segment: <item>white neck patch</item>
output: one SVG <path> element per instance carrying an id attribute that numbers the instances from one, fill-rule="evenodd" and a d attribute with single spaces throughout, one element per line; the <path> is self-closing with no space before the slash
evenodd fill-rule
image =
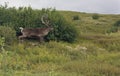
<path id="1" fill-rule="evenodd" d="M 23 31 L 23 27 L 19 27 L 19 28 L 21 31 L 22 32 Z"/>

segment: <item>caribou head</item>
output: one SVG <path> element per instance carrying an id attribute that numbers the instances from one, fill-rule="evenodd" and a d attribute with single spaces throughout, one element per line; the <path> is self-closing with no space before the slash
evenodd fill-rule
<path id="1" fill-rule="evenodd" d="M 47 15 L 43 15 L 41 18 L 42 23 L 48 27 L 42 28 L 24 28 L 20 27 L 19 29 L 20 29 L 22 34 L 23 35 L 19 36 L 19 39 L 27 38 L 28 36 L 28 38 L 31 37 L 38 37 L 40 41 L 40 42 L 44 41 L 44 37 L 47 35 L 48 35 L 49 32 L 53 30 L 53 27 L 50 26 L 50 22 Z"/>

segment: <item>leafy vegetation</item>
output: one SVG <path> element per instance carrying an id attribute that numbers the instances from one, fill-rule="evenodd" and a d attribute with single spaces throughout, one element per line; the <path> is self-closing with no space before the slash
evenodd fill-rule
<path id="1" fill-rule="evenodd" d="M 119 20 L 115 22 L 114 25 L 115 26 L 120 27 L 120 20 Z"/>
<path id="2" fill-rule="evenodd" d="M 99 19 L 99 15 L 97 14 L 93 14 L 92 18 L 95 19 Z"/>
<path id="3" fill-rule="evenodd" d="M 13 7 L 14 8 L 8 8 L 7 6 L 3 6 L 1 7 L 0 8 L 0 22 L 1 26 L 7 26 L 11 28 L 15 28 L 12 30 L 16 30 L 17 34 L 19 34 L 20 30 L 19 31 L 19 27 L 30 28 L 46 27 L 41 21 L 41 17 L 45 14 L 47 14 L 49 18 L 50 22 L 50 24 L 54 29 L 54 31 L 50 33 L 49 34 L 46 38 L 46 40 L 54 40 L 61 41 L 74 42 L 76 38 L 77 34 L 77 32 L 74 26 L 73 26 L 68 22 L 67 22 L 65 18 L 58 13 L 60 12 L 58 12 L 54 9 L 48 8 L 50 9 L 34 10 L 30 7 L 20 7 L 17 9 Z"/>
<path id="4" fill-rule="evenodd" d="M 116 21 L 110 29 L 111 30 L 106 31 L 109 33 L 113 32 L 114 33 L 119 31 L 120 29 L 120 20 L 119 20 L 117 21 Z"/>
<path id="5" fill-rule="evenodd" d="M 28 7 L 21 7 L 17 9 L 15 8 L 8 8 L 7 6 L 4 6 L 0 7 L 0 31 L 3 31 L 0 35 L 4 37 L 0 37 L 0 49 L 1 47 L 0 54 L 0 76 L 120 76 L 120 46 L 120 34 L 119 32 L 111 33 L 107 33 L 108 30 L 112 27 L 115 22 L 116 21 L 120 20 L 120 19 L 119 15 L 109 15 L 99 14 L 100 18 L 95 20 L 91 18 L 94 14 L 82 13 L 78 12 L 62 11 L 56 11 L 55 9 L 51 11 L 51 9 L 33 10 L 32 8 Z M 41 17 L 44 13 L 48 14 L 51 21 L 51 25 L 55 28 L 54 32 L 52 32 L 45 38 L 48 39 L 57 40 L 55 41 L 51 41 L 40 44 L 36 41 L 28 41 L 26 40 L 22 43 L 18 43 L 18 41 L 14 39 L 15 35 L 15 31 L 19 31 L 18 28 L 19 26 L 35 28 L 38 27 L 44 27 L 44 26 L 41 22 Z M 78 20 L 73 20 L 73 16 L 74 16 L 77 15 L 82 19 Z M 14 41 L 10 42 L 11 44 L 6 43 L 6 40 L 10 40 L 9 39 Z M 63 41 L 67 41 L 68 39 L 68 42 L 74 41 L 74 43 L 68 43 Z M 3 29 L 7 30 L 9 32 L 6 32 L 6 34 Z"/>
<path id="6" fill-rule="evenodd" d="M 80 19 L 78 15 L 74 15 L 76 16 L 73 16 L 73 20 L 79 20 Z"/>
<path id="7" fill-rule="evenodd" d="M 6 42 L 7 43 L 11 43 L 16 40 L 16 31 L 10 27 L 4 26 L 0 26 L 0 35 L 1 37 L 5 37 L 6 39 L 5 43 Z"/>

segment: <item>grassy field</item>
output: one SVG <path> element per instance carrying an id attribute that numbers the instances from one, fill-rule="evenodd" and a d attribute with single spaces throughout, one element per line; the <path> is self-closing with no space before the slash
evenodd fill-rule
<path id="1" fill-rule="evenodd" d="M 0 52 L 0 76 L 120 76 L 120 32 L 112 33 L 107 33 L 107 32 L 117 20 L 120 20 L 120 15 L 111 15 L 97 14 L 99 15 L 99 19 L 94 19 L 92 18 L 93 14 L 81 13 L 77 12 L 65 11 L 60 11 L 60 12 L 66 19 L 68 21 L 75 26 L 79 33 L 78 37 L 74 43 L 59 42 L 53 41 L 47 42 L 40 44 L 38 42 L 34 41 L 30 41 L 26 40 L 25 42 L 21 43 L 15 42 L 11 45 L 5 45 L 5 50 Z M 77 20 L 73 20 L 73 17 L 77 15 L 80 19 Z"/>

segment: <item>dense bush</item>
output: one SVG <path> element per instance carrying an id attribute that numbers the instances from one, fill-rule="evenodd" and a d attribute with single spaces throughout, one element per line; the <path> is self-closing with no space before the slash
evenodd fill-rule
<path id="1" fill-rule="evenodd" d="M 110 30 L 107 31 L 108 33 L 113 32 L 114 32 L 114 33 L 119 31 L 120 29 L 120 20 L 116 21 L 110 29 Z"/>
<path id="2" fill-rule="evenodd" d="M 120 27 L 120 20 L 119 20 L 115 22 L 114 25 L 114 26 L 119 27 Z"/>
<path id="3" fill-rule="evenodd" d="M 118 31 L 118 27 L 113 26 L 106 32 L 109 33 L 113 32 L 114 33 Z"/>
<path id="4" fill-rule="evenodd" d="M 16 38 L 16 34 L 15 30 L 9 27 L 5 26 L 0 26 L 0 37 L 5 37 L 5 42 L 8 43 L 9 43 L 15 40 Z"/>
<path id="5" fill-rule="evenodd" d="M 59 40 L 70 42 L 76 41 L 75 40 L 77 36 L 77 32 L 74 26 L 73 26 L 68 22 L 65 20 L 63 16 L 58 13 L 60 12 L 54 11 L 50 11 L 52 12 L 48 12 L 50 19 L 52 23 L 51 24 L 54 28 L 54 30 L 51 34 L 46 37 L 47 40 L 54 40 L 61 41 Z"/>
<path id="6" fill-rule="evenodd" d="M 78 15 L 74 15 L 76 16 L 73 16 L 73 20 L 79 20 L 80 19 Z"/>
<path id="7" fill-rule="evenodd" d="M 99 15 L 97 14 L 93 14 L 92 17 L 94 19 L 99 19 Z"/>
<path id="8" fill-rule="evenodd" d="M 0 23 L 2 26 L 6 25 L 10 25 L 8 26 L 15 29 L 18 34 L 19 30 L 20 32 L 19 27 L 30 28 L 45 27 L 46 27 L 43 23 L 42 25 L 41 18 L 44 14 L 47 14 L 49 18 L 50 22 L 50 24 L 53 28 L 54 26 L 54 31 L 49 33 L 50 34 L 46 37 L 44 38 L 49 41 L 50 40 L 54 40 L 61 41 L 59 40 L 70 42 L 76 41 L 75 40 L 77 36 L 77 33 L 75 29 L 70 23 L 65 20 L 65 18 L 54 9 L 46 9 L 38 10 L 34 10 L 30 7 L 20 7 L 17 9 L 13 7 L 11 8 L 3 7 L 5 8 L 1 7 L 0 8 Z"/>

